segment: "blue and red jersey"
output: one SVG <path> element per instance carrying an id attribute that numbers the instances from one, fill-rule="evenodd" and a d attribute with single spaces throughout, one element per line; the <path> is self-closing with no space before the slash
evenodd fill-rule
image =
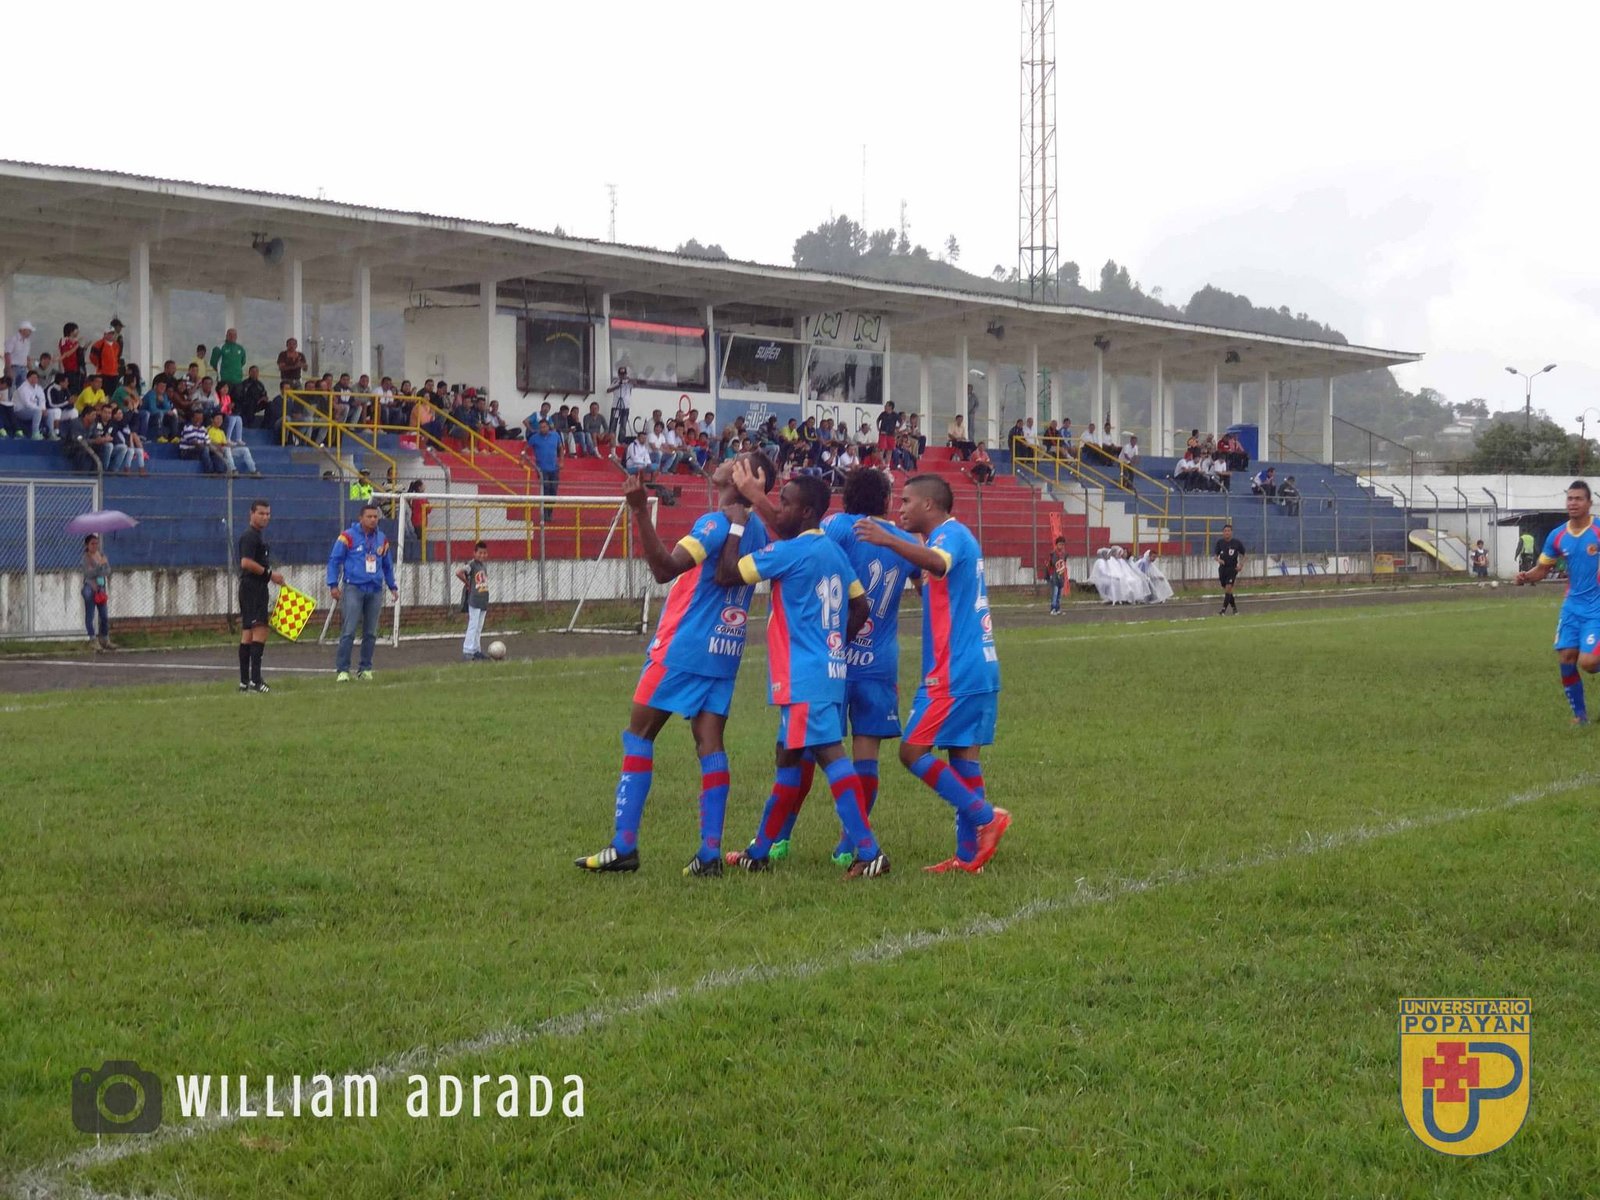
<path id="1" fill-rule="evenodd" d="M 817 528 L 785 540 L 778 541 L 738 561 L 742 579 L 752 585 L 763 579 L 771 581 L 771 610 L 767 630 L 770 705 L 841 704 L 845 701 L 847 672 L 845 639 L 847 600 L 865 593 L 844 553 Z"/>
<path id="2" fill-rule="evenodd" d="M 1564 608 L 1568 611 L 1581 616 L 1600 617 L 1600 532 L 1592 520 L 1581 533 L 1574 534 L 1565 523 L 1553 529 L 1547 537 L 1540 555 L 1540 563 L 1553 566 L 1559 559 L 1566 559 L 1568 582 Z"/>
<path id="3" fill-rule="evenodd" d="M 926 578 L 923 596 L 923 628 L 922 689 L 931 697 L 975 695 L 1000 691 L 1000 675 L 981 550 L 967 527 L 950 517 L 933 532 L 926 544 L 945 560 L 944 576 Z"/>
<path id="4" fill-rule="evenodd" d="M 748 611 L 754 588 L 750 586 L 727 588 L 715 584 L 716 562 L 729 533 L 730 521 L 721 512 L 710 512 L 698 518 L 691 532 L 677 543 L 698 565 L 674 579 L 646 658 L 667 668 L 715 678 L 736 676 L 745 646 Z M 747 554 L 768 545 L 768 534 L 756 513 L 750 513 L 740 545 Z"/>
<path id="5" fill-rule="evenodd" d="M 896 537 L 920 545 L 920 539 L 885 520 L 835 512 L 823 521 L 822 528 L 827 537 L 844 552 L 853 570 L 865 589 L 870 609 L 869 619 L 846 649 L 849 679 L 898 680 L 898 618 L 905 582 L 919 572 L 894 550 L 860 541 L 854 532 L 858 521 L 871 518 Z"/>

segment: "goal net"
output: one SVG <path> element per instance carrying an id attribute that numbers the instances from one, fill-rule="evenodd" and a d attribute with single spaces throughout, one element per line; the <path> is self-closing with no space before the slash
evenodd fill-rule
<path id="1" fill-rule="evenodd" d="M 653 581 L 647 565 L 635 557 L 634 536 L 625 501 L 617 496 L 549 496 L 451 492 L 374 493 L 393 537 L 399 598 L 392 612 L 392 641 L 461 637 L 464 584 L 456 575 L 473 558 L 477 541 L 487 542 L 490 633 L 505 623 L 570 633 L 639 634 L 647 629 Z M 658 501 L 653 495 L 648 502 L 652 521 Z"/>

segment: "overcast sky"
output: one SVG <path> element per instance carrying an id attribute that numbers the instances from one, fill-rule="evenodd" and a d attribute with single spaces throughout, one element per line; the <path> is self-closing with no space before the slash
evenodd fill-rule
<path id="1" fill-rule="evenodd" d="M 968 270 L 1016 262 L 1020 17 L 1017 3 L 883 0 L 828 6 L 724 1 L 405 5 L 160 3 L 144 16 L 91 0 L 74 10 L 84 29 L 116 31 L 109 52 L 131 72 L 120 91 L 76 85 L 70 68 L 24 112 L 10 110 L 0 142 L 3 156 L 276 190 L 605 236 L 610 182 L 618 185 L 617 239 L 670 248 L 693 235 L 738 257 L 789 264 L 794 237 L 834 213 L 862 214 L 864 144 L 866 223 L 897 226 L 903 199 L 911 237 L 936 252 L 953 232 Z M 1600 5 L 1528 2 L 1507 6 L 1356 0 L 1319 7 L 1236 1 L 1084 6 L 1061 0 L 1057 16 L 1062 259 L 1079 261 L 1088 280 L 1109 257 L 1177 304 L 1205 281 L 1330 322 L 1356 342 L 1426 353 L 1423 364 L 1398 372 L 1403 384 L 1520 409 L 1523 385 L 1502 369 L 1560 365 L 1537 383 L 1535 402 L 1566 423 L 1600 400 L 1600 235 L 1596 231 L 1593 56 L 1600 41 Z M 20 45 L 44 45 L 57 19 L 36 5 L 21 15 Z"/>

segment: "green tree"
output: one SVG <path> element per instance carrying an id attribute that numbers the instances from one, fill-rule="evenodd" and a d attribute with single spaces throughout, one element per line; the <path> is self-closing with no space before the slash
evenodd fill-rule
<path id="1" fill-rule="evenodd" d="M 944 248 L 945 259 L 951 263 L 955 263 L 959 261 L 960 255 L 960 248 L 954 233 L 947 237 Z"/>
<path id="2" fill-rule="evenodd" d="M 675 253 L 686 256 L 711 260 L 726 260 L 730 257 L 719 244 L 714 243 L 704 246 L 693 237 L 678 246 Z"/>

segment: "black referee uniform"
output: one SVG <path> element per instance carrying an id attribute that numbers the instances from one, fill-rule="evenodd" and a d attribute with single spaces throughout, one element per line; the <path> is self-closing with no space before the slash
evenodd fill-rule
<path id="1" fill-rule="evenodd" d="M 270 609 L 268 586 L 272 571 L 269 548 L 261 532 L 251 527 L 239 538 L 239 558 L 252 560 L 263 568 L 262 574 L 254 574 L 241 567 L 238 594 L 242 631 L 268 625 Z M 262 675 L 262 653 L 265 644 L 254 641 L 240 644 L 240 689 L 249 687 L 264 691 Z"/>
<path id="2" fill-rule="evenodd" d="M 1224 591 L 1223 606 L 1221 611 L 1224 615 L 1231 609 L 1237 614 L 1237 604 L 1232 590 L 1238 575 L 1242 559 L 1246 549 L 1243 543 L 1229 532 L 1226 536 L 1218 539 L 1215 548 L 1215 556 L 1219 565 L 1219 581 Z"/>

